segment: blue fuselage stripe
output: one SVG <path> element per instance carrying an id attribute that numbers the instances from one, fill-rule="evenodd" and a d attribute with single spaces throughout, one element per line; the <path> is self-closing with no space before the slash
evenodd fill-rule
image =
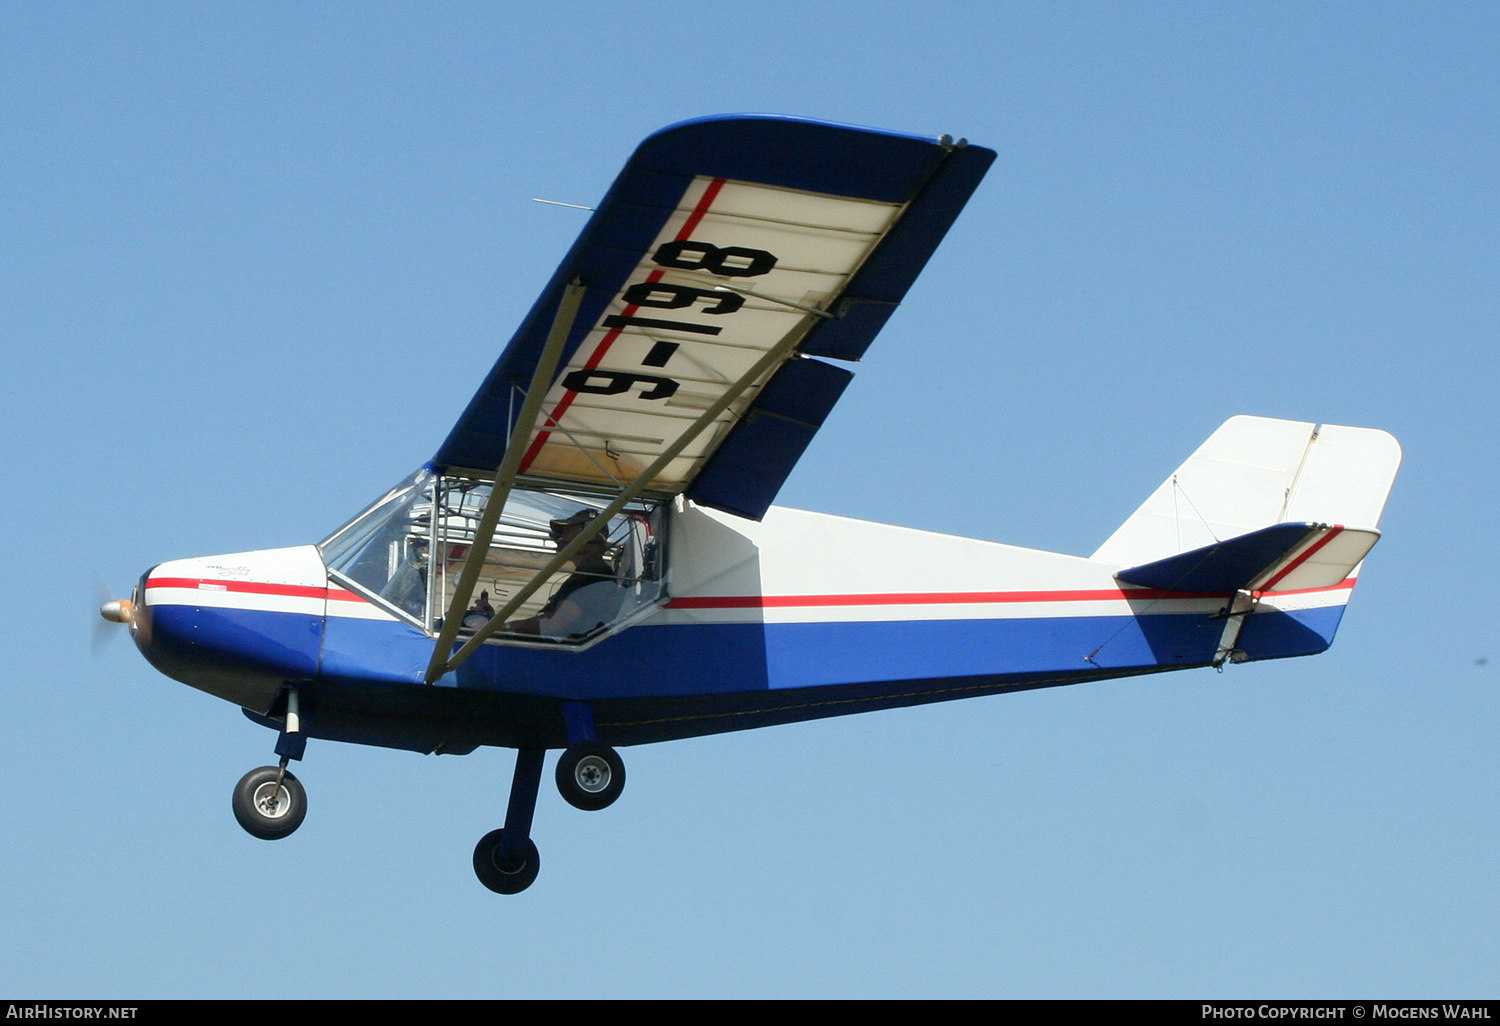
<path id="1" fill-rule="evenodd" d="M 1213 658 L 1225 621 L 1199 613 L 1181 614 L 967 619 L 638 625 L 580 652 L 486 645 L 446 681 L 464 687 L 566 698 L 627 698 L 791 689 L 886 681 L 940 680 L 991 675 L 1033 675 L 1040 678 L 1094 671 L 1128 672 L 1205 664 Z M 402 622 L 158 604 L 153 609 L 159 645 L 172 648 L 179 661 L 233 662 L 293 679 L 323 678 L 348 682 L 421 683 L 431 651 L 432 637 Z M 1317 653 L 1330 645 L 1344 607 L 1335 605 L 1292 613 L 1262 612 L 1249 618 L 1237 644 L 1252 660 Z"/>

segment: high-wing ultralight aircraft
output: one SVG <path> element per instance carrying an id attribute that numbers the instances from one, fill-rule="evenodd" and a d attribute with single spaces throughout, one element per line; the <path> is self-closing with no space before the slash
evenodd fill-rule
<path id="1" fill-rule="evenodd" d="M 252 721 L 276 731 L 279 765 L 250 771 L 234 789 L 233 812 L 250 834 L 272 840 L 294 832 L 307 811 L 304 788 L 287 769 L 310 737 L 453 755 L 487 744 L 519 749 L 505 822 L 477 843 L 473 868 L 487 888 L 515 894 L 536 879 L 540 857 L 529 833 L 547 748 L 562 749 L 555 776 L 564 799 L 582 809 L 603 809 L 619 797 L 626 777 L 617 747 L 901 706 L 1168 670 L 1313 654 L 1330 646 L 1401 459 L 1396 441 L 1383 431 L 1241 416 L 1224 423 L 1090 558 L 1062 555 L 771 506 L 778 490 L 852 378 L 846 364 L 861 359 L 987 171 L 995 152 L 948 137 L 922 138 L 788 117 L 726 116 L 687 121 L 654 134 L 638 147 L 435 456 L 318 544 L 166 562 L 144 573 L 130 598 L 105 604 L 104 618 L 126 623 L 141 653 L 164 674 L 241 706 Z"/>

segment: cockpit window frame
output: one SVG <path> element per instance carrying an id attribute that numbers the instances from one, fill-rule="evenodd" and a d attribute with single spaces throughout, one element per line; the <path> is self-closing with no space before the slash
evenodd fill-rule
<path id="1" fill-rule="evenodd" d="M 462 500 L 450 505 L 449 498 L 457 488 L 465 498 L 494 483 L 479 475 L 434 473 L 423 467 L 407 477 L 318 544 L 330 579 L 432 638 L 438 635 L 465 552 L 472 543 L 472 531 L 464 541 L 462 521 L 476 522 L 488 495 L 470 509 Z M 611 580 L 620 585 L 620 596 L 594 594 L 584 605 L 583 616 L 605 615 L 600 624 L 576 636 L 546 637 L 543 614 L 557 592 L 583 572 L 577 562 L 558 572 L 510 618 L 510 624 L 530 623 L 536 634 L 497 630 L 484 643 L 537 650 L 582 652 L 653 615 L 671 600 L 668 533 L 675 502 L 652 495 L 641 498 L 612 520 L 606 552 L 613 552 Z M 549 528 L 566 515 L 606 506 L 610 498 L 591 489 L 526 479 L 512 489 L 485 561 L 496 596 L 502 595 L 503 578 L 526 581 L 525 563 L 555 553 L 556 536 Z M 385 525 L 368 522 L 376 515 L 407 520 L 400 548 L 406 554 L 418 540 L 427 548 L 422 570 L 425 601 L 422 617 L 385 597 L 370 582 L 357 580 L 339 560 L 369 564 L 366 548 L 383 538 L 391 547 L 391 583 L 410 568 L 396 556 L 396 538 L 384 539 Z M 470 610 L 478 618 L 480 588 L 476 587 Z M 593 584 L 574 584 L 567 594 L 586 592 Z M 472 635 L 474 626 L 460 631 L 459 639 Z M 630 564 L 620 563 L 622 550 Z"/>

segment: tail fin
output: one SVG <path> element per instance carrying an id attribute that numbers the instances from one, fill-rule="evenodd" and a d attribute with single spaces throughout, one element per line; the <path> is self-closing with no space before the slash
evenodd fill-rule
<path id="1" fill-rule="evenodd" d="M 1372 531 L 1377 525 L 1402 457 L 1398 442 L 1385 431 L 1245 416 L 1228 419 L 1093 555 L 1093 559 L 1124 567 L 1139 567 L 1282 523 L 1329 524 Z"/>

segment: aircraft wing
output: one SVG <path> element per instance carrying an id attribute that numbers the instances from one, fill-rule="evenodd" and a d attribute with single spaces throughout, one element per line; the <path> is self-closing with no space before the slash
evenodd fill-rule
<path id="1" fill-rule="evenodd" d="M 773 350 L 789 356 L 757 376 L 713 421 L 654 475 L 647 488 L 658 495 L 683 494 L 701 504 L 759 520 L 853 374 L 817 357 L 857 361 L 897 306 L 995 157 L 982 147 L 795 118 L 741 115 L 687 121 L 655 133 L 636 150 L 434 458 L 443 471 L 491 475 L 498 467 L 569 281 L 586 288 L 536 425 L 529 431 L 518 473 L 554 482 L 614 486 L 636 479 Z"/>

